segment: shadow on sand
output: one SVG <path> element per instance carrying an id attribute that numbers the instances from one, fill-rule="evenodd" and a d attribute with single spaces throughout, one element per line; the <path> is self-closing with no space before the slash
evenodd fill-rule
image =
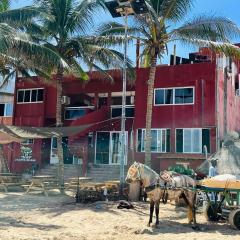
<path id="1" fill-rule="evenodd" d="M 2 228 L 11 226 L 12 227 L 29 228 L 35 228 L 40 230 L 44 230 L 59 229 L 62 227 L 60 226 L 49 224 L 46 225 L 42 224 L 37 224 L 33 223 L 25 222 L 19 219 L 12 218 L 8 216 L 9 217 L 0 217 L 0 227 Z"/>

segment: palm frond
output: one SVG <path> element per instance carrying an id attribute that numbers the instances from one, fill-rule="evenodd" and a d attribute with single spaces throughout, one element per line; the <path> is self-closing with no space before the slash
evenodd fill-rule
<path id="1" fill-rule="evenodd" d="M 232 58 L 240 59 L 240 48 L 230 43 L 217 42 L 213 41 L 206 40 L 200 39 L 186 38 L 182 38 L 181 41 L 183 43 L 189 45 L 201 47 L 205 47 L 209 48 L 215 52 L 221 54 L 221 53 L 227 56 L 234 57 Z"/>
<path id="2" fill-rule="evenodd" d="M 0 3 L 0 12 L 3 12 L 9 9 L 10 7 L 10 0 L 1 0 Z"/>
<path id="3" fill-rule="evenodd" d="M 15 70 L 11 71 L 7 74 L 5 74 L 4 73 L 3 78 L 0 82 L 0 89 L 1 89 L 7 86 L 12 78 L 15 76 L 15 71 L 13 71 Z"/>
<path id="4" fill-rule="evenodd" d="M 227 41 L 233 37 L 240 36 L 240 30 L 235 23 L 223 17 L 222 17 L 201 16 L 196 18 L 191 21 L 189 21 L 182 26 L 177 29 L 175 29 L 170 33 L 169 34 L 173 36 L 182 36 L 180 35 L 190 38 L 188 37 L 199 38 L 208 40 L 221 41 Z"/>
<path id="5" fill-rule="evenodd" d="M 73 58 L 72 58 L 70 63 L 69 64 L 71 67 L 71 74 L 72 74 L 78 78 L 83 81 L 85 81 L 89 80 L 88 74 L 84 71 L 78 62 Z"/>
<path id="6" fill-rule="evenodd" d="M 46 14 L 34 7 L 23 7 L 23 8 L 8 10 L 1 12 L 0 13 L 0 22 L 8 23 L 9 24 L 15 26 L 22 26 L 28 24 L 26 23 L 30 23 L 33 18 L 39 16 L 39 14 Z"/>
<path id="7" fill-rule="evenodd" d="M 190 10 L 193 5 L 193 0 L 147 0 L 147 1 L 152 7 L 158 16 L 160 16 L 164 19 L 174 21 L 179 21 L 183 19 L 188 11 Z"/>
<path id="8" fill-rule="evenodd" d="M 51 49 L 41 45 L 35 43 L 30 40 L 21 38 L 17 36 L 16 36 L 13 41 L 11 47 L 12 48 L 7 51 L 6 50 L 6 54 L 10 54 L 10 56 L 14 56 L 16 58 L 24 59 L 24 61 L 32 66 L 34 66 L 33 65 L 37 67 L 37 69 L 43 69 L 48 70 L 49 73 L 55 69 L 59 66 L 62 66 L 64 69 L 69 70 L 69 66 L 68 65 L 59 54 Z"/>
<path id="9" fill-rule="evenodd" d="M 98 27 L 95 31 L 94 33 L 95 33 L 100 36 L 106 36 L 112 35 L 116 36 L 119 35 L 123 36 L 125 32 L 125 25 L 115 22 L 106 22 L 108 23 L 104 23 L 99 26 Z M 134 35 L 138 35 L 139 31 L 139 29 L 138 27 L 132 26 L 130 25 L 127 30 L 128 32 L 128 36 L 129 34 Z"/>
<path id="10" fill-rule="evenodd" d="M 86 33 L 90 30 L 89 29 L 93 27 L 93 17 L 94 15 L 98 15 L 100 11 L 104 9 L 103 1 L 87 0 L 82 0 L 74 9 L 70 16 L 69 16 L 68 20 L 66 24 L 66 28 L 69 32 L 74 33 Z"/>

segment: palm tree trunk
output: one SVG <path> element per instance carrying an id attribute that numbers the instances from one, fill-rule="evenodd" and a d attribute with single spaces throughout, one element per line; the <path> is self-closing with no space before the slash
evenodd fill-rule
<path id="1" fill-rule="evenodd" d="M 228 110 L 227 107 L 227 99 L 228 83 L 228 70 L 226 67 L 224 70 L 224 107 L 223 111 L 224 115 L 224 135 L 223 137 L 225 138 L 227 134 L 228 127 L 227 120 L 228 116 L 227 111 Z"/>
<path id="2" fill-rule="evenodd" d="M 62 88 L 63 74 L 63 70 L 60 66 L 58 69 L 57 76 L 57 94 L 56 113 L 56 126 L 58 127 L 62 127 L 63 124 L 62 119 Z M 64 163 L 63 154 L 62 137 L 58 136 L 60 137 L 57 137 L 57 153 L 59 161 L 58 175 L 60 188 L 61 193 L 64 193 Z"/>
<path id="3" fill-rule="evenodd" d="M 157 55 L 153 56 L 151 60 L 151 64 L 149 78 L 148 83 L 147 104 L 146 122 L 145 141 L 145 164 L 151 167 L 151 134 L 152 116 L 153 99 L 154 87 L 155 75 L 156 71 Z"/>
<path id="4" fill-rule="evenodd" d="M 3 173 L 8 173 L 9 171 L 8 165 L 3 152 L 3 146 L 4 145 L 0 144 L 0 172 Z"/>

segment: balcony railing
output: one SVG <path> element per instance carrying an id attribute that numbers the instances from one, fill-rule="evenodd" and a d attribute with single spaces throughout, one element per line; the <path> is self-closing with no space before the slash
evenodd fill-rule
<path id="1" fill-rule="evenodd" d="M 122 111 L 122 106 L 120 105 L 112 105 L 111 108 L 111 118 L 121 117 Z M 134 105 L 126 105 L 126 117 L 129 118 L 133 118 L 134 116 Z"/>
<path id="2" fill-rule="evenodd" d="M 72 120 L 80 118 L 93 111 L 94 107 L 95 106 L 82 106 L 80 107 L 66 107 L 65 110 L 65 120 Z"/>

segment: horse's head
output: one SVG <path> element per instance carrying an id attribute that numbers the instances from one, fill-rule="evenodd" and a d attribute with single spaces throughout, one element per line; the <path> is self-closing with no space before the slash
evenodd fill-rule
<path id="1" fill-rule="evenodd" d="M 139 170 L 140 163 L 136 162 L 134 162 L 130 167 L 128 170 L 127 175 L 125 181 L 129 183 L 135 181 L 139 181 L 141 180 L 141 176 Z"/>
<path id="2" fill-rule="evenodd" d="M 141 181 L 144 188 L 145 187 L 146 187 L 154 185 L 158 182 L 159 178 L 159 175 L 153 170 L 147 166 L 141 163 L 135 162 L 134 163 L 130 168 L 129 168 L 126 179 L 125 178 L 126 182 Z"/>

